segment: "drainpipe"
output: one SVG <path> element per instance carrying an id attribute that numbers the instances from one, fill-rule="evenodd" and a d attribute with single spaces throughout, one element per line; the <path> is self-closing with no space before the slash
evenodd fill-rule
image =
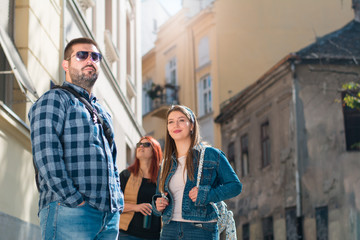
<path id="1" fill-rule="evenodd" d="M 194 98 L 195 103 L 193 111 L 196 113 L 198 113 L 198 97 L 197 86 L 196 69 L 196 52 L 195 39 L 193 27 L 191 25 L 191 32 L 193 56 L 193 68 L 194 86 L 194 94 L 195 100 Z"/>
<path id="2" fill-rule="evenodd" d="M 295 173 L 296 195 L 296 205 L 297 227 L 297 233 L 298 239 L 303 239 L 303 224 L 302 207 L 302 203 L 301 198 L 302 200 L 301 181 L 299 167 L 301 158 L 300 155 L 300 141 L 299 130 L 300 132 L 299 125 L 299 101 L 298 82 L 295 69 L 295 65 L 292 61 L 291 65 L 292 77 L 293 81 L 292 88 L 292 97 L 294 113 L 295 136 L 294 139 L 295 139 L 294 143 L 295 151 L 294 157 Z"/>

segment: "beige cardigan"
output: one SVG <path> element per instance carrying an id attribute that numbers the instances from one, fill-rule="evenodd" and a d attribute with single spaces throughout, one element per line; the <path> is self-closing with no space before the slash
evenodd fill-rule
<path id="1" fill-rule="evenodd" d="M 132 172 L 127 182 L 124 193 L 124 197 L 125 205 L 128 203 L 134 204 L 138 204 L 137 203 L 138 192 L 142 182 L 143 175 L 141 171 L 139 171 L 138 176 L 135 176 Z M 122 230 L 127 231 L 129 225 L 135 213 L 136 212 L 132 211 L 130 212 L 125 212 L 121 214 L 119 228 Z"/>

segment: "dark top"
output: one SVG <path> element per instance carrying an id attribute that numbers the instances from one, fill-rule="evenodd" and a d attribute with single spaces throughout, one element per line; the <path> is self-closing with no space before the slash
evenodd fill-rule
<path id="1" fill-rule="evenodd" d="M 127 231 L 121 230 L 120 231 L 133 236 L 141 238 L 150 239 L 160 239 L 161 222 L 161 218 L 152 214 L 151 217 L 151 225 L 150 229 L 143 228 L 143 224 L 144 216 L 141 212 L 135 212 L 134 216 L 130 223 Z M 139 191 L 137 199 L 137 204 L 144 203 L 150 203 L 151 205 L 152 197 L 156 191 L 156 184 L 150 182 L 150 179 L 143 178 Z M 125 194 L 125 187 L 130 176 L 130 171 L 126 169 L 121 172 L 120 175 L 121 189 Z"/>

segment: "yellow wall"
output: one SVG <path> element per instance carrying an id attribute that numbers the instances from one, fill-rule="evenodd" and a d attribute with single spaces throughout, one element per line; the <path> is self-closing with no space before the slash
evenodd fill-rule
<path id="1" fill-rule="evenodd" d="M 50 88 L 50 79 L 58 84 L 62 83 L 64 73 L 61 67 L 63 47 L 66 41 L 72 38 L 94 34 L 86 32 L 90 28 L 77 11 L 79 5 L 78 1 L 68 1 L 54 0 L 50 1 L 28 0 L 15 0 L 14 43 L 20 55 L 22 61 L 39 96 Z M 39 236 L 38 201 L 38 194 L 34 179 L 34 171 L 32 159 L 29 124 L 27 115 L 32 103 L 23 101 L 15 101 L 11 109 L 1 103 L 0 104 L 0 214 L 3 219 L 15 219 L 16 223 L 12 223 L 12 227 L 24 226 L 25 237 L 32 237 L 27 234 L 34 231 Z M 141 124 L 136 115 L 138 104 L 134 109 L 126 97 L 126 87 L 120 89 L 113 78 L 114 73 L 109 70 L 104 62 L 97 86 L 94 91 L 99 100 L 112 114 L 118 150 L 117 163 L 120 171 L 125 168 L 127 153 L 127 147 L 135 150 L 135 145 L 143 131 Z M 98 35 L 96 39 L 103 53 L 105 52 L 104 39 L 104 12 L 104 1 L 98 1 L 95 8 L 98 12 L 96 19 Z M 132 62 L 135 66 L 130 66 L 136 69 L 134 74 L 136 89 L 141 83 L 141 77 L 137 69 L 141 66 L 136 54 Z M 124 0 L 112 0 L 119 7 L 114 9 L 123 11 L 123 6 L 128 2 Z M 126 56 L 120 55 L 119 69 L 125 69 Z M 126 50 L 126 35 L 121 34 L 119 41 Z M 140 46 L 139 38 L 131 39 L 137 50 Z M 135 18 L 136 30 L 139 29 L 138 11 L 136 11 Z M 141 0 L 131 1 L 137 10 Z M 10 236 L 18 235 L 10 229 L 6 229 Z M 117 20 L 113 26 L 123 30 Z M 126 76 L 122 79 L 116 79 L 122 83 L 126 83 Z M 69 26 L 63 27 L 64 14 L 66 24 L 70 22 Z M 125 19 L 126 12 L 122 12 L 121 21 Z M 1 225 L 0 233 L 5 226 Z M 90 7 L 87 12 L 93 12 Z M 30 227 L 28 223 L 35 224 Z M 26 100 L 23 95 L 21 100 Z M 138 32 L 134 35 L 139 36 Z"/>
<path id="2" fill-rule="evenodd" d="M 37 216 L 38 208 L 38 194 L 35 183 L 29 128 L 23 125 L 28 122 L 27 114 L 32 102 L 19 101 L 14 103 L 12 111 L 2 107 L 0 109 L 0 190 L 1 194 L 0 201 L 0 212 L 16 218 L 28 223 L 39 225 L 39 221 Z M 15 13 L 14 42 L 23 62 L 27 69 L 34 85 L 41 94 L 50 87 L 50 79 L 59 79 L 59 73 L 60 23 L 60 11 L 61 7 L 59 2 L 53 1 L 17 0 L 15 3 Z"/>
<path id="3" fill-rule="evenodd" d="M 351 0 L 317 0 L 292 1 L 282 0 L 272 1 L 254 0 L 250 1 L 238 0 L 216 0 L 212 7 L 203 10 L 191 19 L 187 17 L 188 11 L 184 8 L 160 27 L 155 47 L 148 54 L 143 57 L 143 82 L 152 77 L 155 84 L 165 84 L 165 65 L 172 57 L 176 56 L 180 103 L 188 106 L 198 114 L 197 84 L 202 76 L 210 72 L 212 78 L 213 110 L 212 118 L 215 118 L 220 112 L 220 104 L 227 100 L 254 82 L 286 55 L 297 51 L 315 41 L 317 36 L 319 37 L 340 28 L 353 19 L 353 13 L 351 6 Z M 211 63 L 202 67 L 198 66 L 198 46 L 200 39 L 205 36 L 209 37 L 210 55 Z M 148 114 L 143 120 L 144 127 L 147 133 L 158 135 L 164 134 L 164 130 Z M 215 147 L 221 147 L 221 137 L 220 127 L 215 123 L 214 130 L 214 143 Z"/>
<path id="4" fill-rule="evenodd" d="M 38 212 L 38 194 L 34 179 L 34 171 L 32 159 L 30 139 L 30 132 L 17 121 L 10 117 L 4 109 L 0 108 L 0 190 L 1 194 L 0 201 L 0 211 L 9 215 L 14 216 L 26 222 L 29 222 L 38 225 L 37 210 Z"/>
<path id="5" fill-rule="evenodd" d="M 197 88 L 199 79 L 207 74 L 211 74 L 213 82 L 213 117 L 219 113 L 219 97 L 217 89 L 218 88 L 217 71 L 216 52 L 216 39 L 213 14 L 205 12 L 196 18 L 189 20 L 186 16 L 186 10 L 182 10 L 175 16 L 162 26 L 158 34 L 158 39 L 155 43 L 155 48 L 143 57 L 143 82 L 150 78 L 153 79 L 153 83 L 164 85 L 166 82 L 166 73 L 165 69 L 167 62 L 175 56 L 177 60 L 177 76 L 180 89 L 178 93 L 180 104 L 186 105 L 196 113 L 198 112 Z M 159 122 L 161 118 L 151 117 L 151 113 L 144 117 L 143 122 L 144 128 L 148 134 L 151 134 L 158 139 L 164 138 L 165 132 L 165 125 Z M 197 57 L 198 46 L 200 39 L 205 36 L 209 37 L 211 64 L 203 67 L 199 67 Z M 220 129 L 217 125 L 215 128 L 215 146 L 221 147 Z"/>
<path id="6" fill-rule="evenodd" d="M 217 55 L 219 66 L 219 79 L 221 80 L 220 97 L 220 101 L 222 102 L 240 91 L 250 84 L 254 82 L 269 69 L 290 52 L 295 52 L 308 45 L 316 40 L 316 36 L 320 37 L 328 33 L 340 28 L 353 19 L 354 14 L 351 8 L 351 0 L 319 0 L 315 1 L 311 0 L 294 1 L 282 0 L 273 1 L 255 0 L 250 1 L 238 0 L 216 0 L 214 6 L 214 10 L 216 18 L 217 44 Z"/>

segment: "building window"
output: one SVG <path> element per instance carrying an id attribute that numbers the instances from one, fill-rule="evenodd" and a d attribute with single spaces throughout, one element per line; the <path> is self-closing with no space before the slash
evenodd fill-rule
<path id="1" fill-rule="evenodd" d="M 177 104 L 177 93 L 176 89 L 177 83 L 177 61 L 175 57 L 174 56 L 166 65 L 166 82 L 168 86 L 167 88 L 166 86 L 166 103 L 169 105 L 173 104 Z"/>
<path id="2" fill-rule="evenodd" d="M 131 49 L 132 51 L 131 40 L 131 20 L 130 16 L 127 16 L 126 19 L 126 70 L 127 76 L 131 75 L 132 56 L 131 56 L 132 54 Z"/>
<path id="3" fill-rule="evenodd" d="M 151 78 L 143 83 L 142 100 L 143 102 L 142 107 L 142 111 L 143 115 L 147 114 L 148 113 L 152 110 L 152 105 L 153 101 L 151 97 L 149 96 L 148 91 L 152 89 L 153 82 Z"/>
<path id="4" fill-rule="evenodd" d="M 267 121 L 261 125 L 261 138 L 262 162 L 262 166 L 263 168 L 269 165 L 271 160 L 270 142 L 269 129 L 269 122 Z"/>
<path id="5" fill-rule="evenodd" d="M 22 60 L 15 45 L 8 32 L 1 28 L 0 41 L 0 101 L 4 104 L 24 122 L 27 116 L 26 105 L 28 101 L 34 102 L 39 97 Z M 9 32 L 10 30 L 11 24 L 8 24 Z"/>
<path id="6" fill-rule="evenodd" d="M 347 106 L 343 103 L 344 126 L 345 130 L 346 146 L 346 150 L 349 151 L 360 151 L 360 111 L 357 109 L 351 108 Z M 342 99 L 343 99 L 345 95 L 343 93 Z"/>
<path id="7" fill-rule="evenodd" d="M 273 232 L 273 219 L 272 217 L 262 218 L 263 237 L 264 240 L 272 240 L 274 239 Z"/>
<path id="8" fill-rule="evenodd" d="M 288 208 L 285 210 L 286 214 L 286 239 L 289 240 L 297 240 L 299 239 L 297 233 L 297 222 L 296 211 L 296 207 L 290 207 L 292 208 Z"/>
<path id="9" fill-rule="evenodd" d="M 208 37 L 204 37 L 199 41 L 198 48 L 198 61 L 199 67 L 200 67 L 206 64 L 210 61 L 209 48 L 209 41 Z"/>
<path id="10" fill-rule="evenodd" d="M 12 72 L 11 68 L 3 51 L 1 47 L 0 48 L 0 101 L 4 102 L 10 109 L 12 109 L 13 101 L 13 93 L 15 79 L 13 75 L 9 73 L 11 73 Z"/>
<path id="11" fill-rule="evenodd" d="M 112 4 L 112 0 L 106 0 L 105 3 L 105 29 L 109 30 L 110 32 L 111 34 L 113 29 L 112 26 L 112 11 L 113 7 Z"/>
<path id="12" fill-rule="evenodd" d="M 245 240 L 250 240 L 250 234 L 249 223 L 245 223 L 247 224 L 243 224 L 242 229 L 242 239 Z"/>
<path id="13" fill-rule="evenodd" d="M 317 240 L 328 240 L 328 210 L 327 206 L 323 207 L 320 207 L 315 209 L 316 221 L 316 232 Z"/>
<path id="14" fill-rule="evenodd" d="M 212 112 L 212 87 L 211 76 L 209 75 L 204 76 L 206 77 L 201 78 L 199 83 L 198 86 L 198 92 L 199 110 L 199 117 L 200 117 Z"/>
<path id="15" fill-rule="evenodd" d="M 235 153 L 234 144 L 235 146 L 234 142 L 230 142 L 232 143 L 229 143 L 228 148 L 228 152 L 227 157 L 229 162 L 234 170 L 235 170 Z"/>
<path id="16" fill-rule="evenodd" d="M 240 140 L 241 144 L 241 169 L 242 177 L 244 177 L 249 174 L 249 159 L 248 142 L 248 135 L 246 134 L 242 136 Z"/>
<path id="17" fill-rule="evenodd" d="M 14 97 L 15 89 L 20 87 L 17 86 L 15 76 L 14 76 L 10 65 L 7 59 L 7 57 L 3 49 L 7 47 L 2 45 L 3 39 L 0 42 L 0 100 L 11 109 L 13 109 Z M 8 28 L 7 32 L 9 39 L 13 42 L 12 38 L 14 30 L 14 14 L 15 3 L 12 1 L 5 1 L 2 5 L 3 10 L 0 19 L 0 25 L 4 30 Z"/>

